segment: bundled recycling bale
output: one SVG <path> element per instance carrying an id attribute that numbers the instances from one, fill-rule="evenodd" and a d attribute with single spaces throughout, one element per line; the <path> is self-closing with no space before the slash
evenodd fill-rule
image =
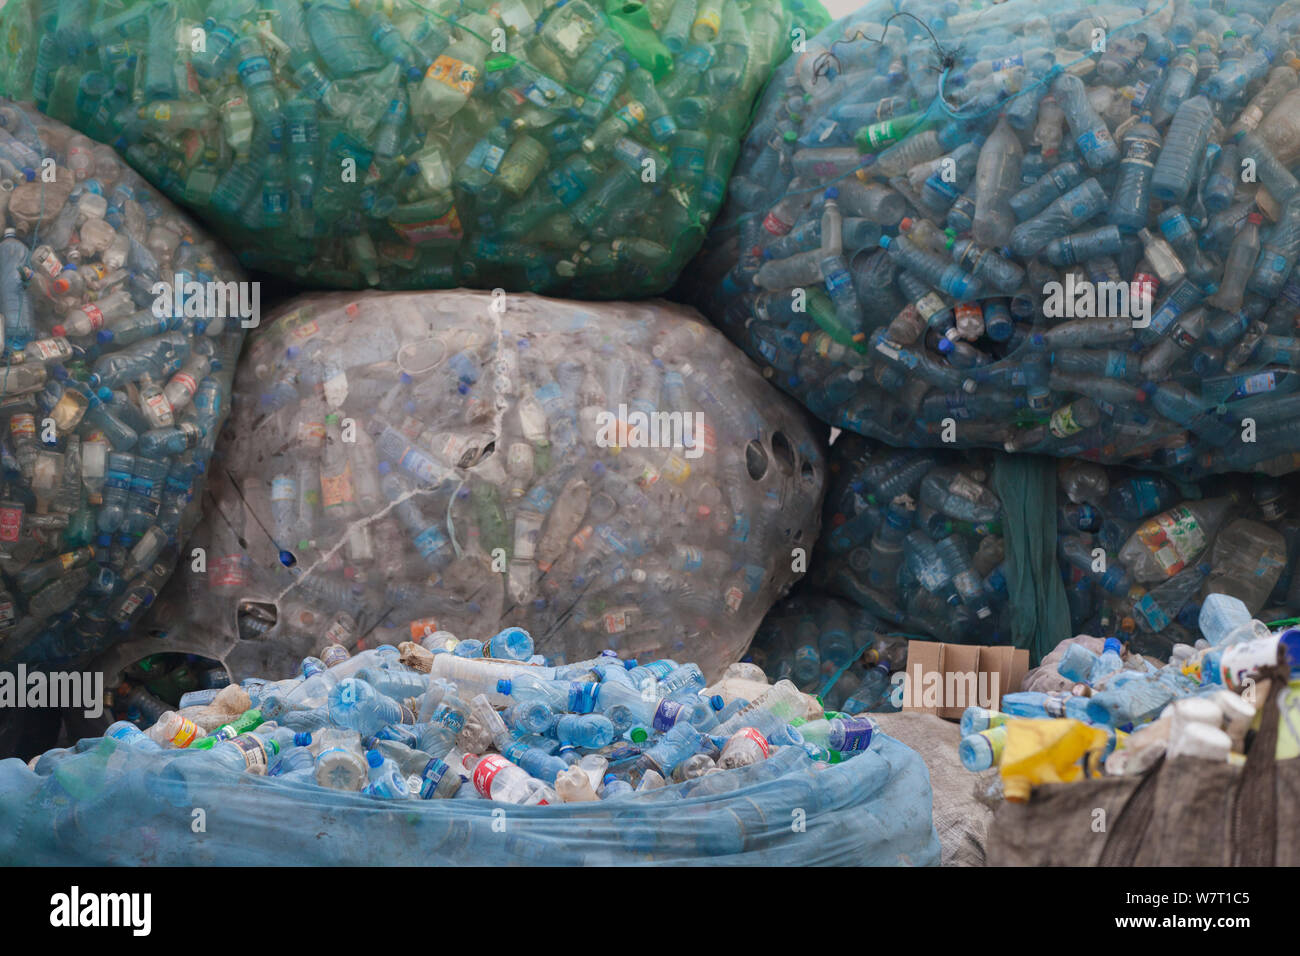
<path id="1" fill-rule="evenodd" d="M 5 16 L 28 31 L 22 69 L 11 71 L 8 92 L 33 98 L 43 111 L 118 146 L 139 171 L 175 200 L 193 208 L 232 242 L 245 265 L 287 276 L 313 287 L 447 288 L 462 285 L 610 298 L 662 293 L 697 249 L 719 206 L 755 97 L 797 36 L 817 32 L 829 19 L 814 0 L 787 6 L 778 0 L 580 0 L 544 5 L 538 0 L 491 4 L 455 0 L 376 2 L 275 0 L 259 7 L 250 0 L 109 3 L 90 0 L 12 0 Z"/>
<path id="2" fill-rule="evenodd" d="M 661 303 L 585 305 L 534 297 L 455 292 L 308 295 L 286 304 L 250 345 L 241 365 L 228 441 L 221 446 L 226 473 L 214 488 L 212 512 L 195 539 L 206 551 L 206 567 L 177 580 L 174 598 L 154 616 L 169 632 L 184 627 L 214 633 L 219 657 L 239 638 L 278 644 L 298 660 L 324 643 L 416 639 L 440 629 L 462 636 L 519 624 L 534 635 L 540 653 L 582 660 L 609 646 L 634 657 L 687 655 L 711 675 L 740 656 L 767 608 L 801 575 L 818 529 L 823 476 L 822 441 L 801 409 L 772 391 L 745 357 L 688 309 Z"/>
<path id="3" fill-rule="evenodd" d="M 229 406 L 230 383 L 246 324 L 257 320 L 258 291 L 242 280 L 234 260 L 121 161 L 112 150 L 30 110 L 0 99 L 0 322 L 3 328 L 4 490 L 0 511 L 0 662 L 54 663 L 95 653 L 125 636 L 171 575 L 180 546 L 197 521 L 207 465 Z"/>
<path id="4" fill-rule="evenodd" d="M 990 644 L 1012 640 L 1045 654 L 1061 640 L 1080 633 L 1118 637 L 1140 651 L 1167 660 L 1173 643 L 1195 643 L 1200 602 L 1211 593 L 1225 593 L 1242 600 L 1250 612 L 1274 621 L 1300 609 L 1300 576 L 1294 573 L 1300 534 L 1295 488 L 1284 478 L 1238 475 L 1209 477 L 1198 484 L 1179 484 L 1159 474 L 1077 461 L 1039 459 L 988 452 L 939 452 L 891 449 L 844 433 L 831 449 L 822 536 L 811 567 L 811 581 L 865 608 L 875 629 L 892 627 L 950 642 Z M 816 645 L 798 641 L 807 668 L 817 666 Z"/>
<path id="5" fill-rule="evenodd" d="M 1276 475 L 1300 468 L 1299 336 L 1294 318 L 1300 295 L 1300 184 L 1287 167 L 1300 155 L 1296 3 L 1253 3 L 1228 13 L 1182 0 L 1104 5 L 1069 3 L 1049 9 L 1025 0 L 947 12 L 928 3 L 898 14 L 880 1 L 831 26 L 779 70 L 760 105 L 712 239 L 682 289 L 786 390 L 831 424 L 900 446 L 987 447 L 1157 468 L 1188 478 L 1211 472 L 1254 470 Z"/>

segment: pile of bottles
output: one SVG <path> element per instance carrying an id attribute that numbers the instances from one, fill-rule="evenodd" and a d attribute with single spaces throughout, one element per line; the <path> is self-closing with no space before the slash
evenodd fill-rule
<path id="1" fill-rule="evenodd" d="M 1252 613 L 1274 621 L 1300 611 L 1300 527 L 1299 500 L 1286 478 L 1219 474 L 1185 486 L 1160 474 L 1064 459 L 1057 466 L 1057 558 L 1074 633 L 1117 637 L 1142 652 L 1166 659 L 1174 643 L 1194 643 L 1201 600 L 1213 592 L 1242 598 Z M 993 474 L 1006 455 L 977 449 L 964 452 L 893 449 L 845 432 L 831 446 L 823 524 L 809 579 L 818 589 L 849 599 L 870 616 L 869 629 L 896 629 L 953 643 L 999 644 L 1011 641 L 1008 593 L 1018 571 L 1004 549 L 1003 505 L 993 488 Z"/>
<path id="2" fill-rule="evenodd" d="M 997 711 L 970 706 L 962 716 L 959 755 L 966 769 L 977 771 L 998 767 L 1007 799 L 1024 801 L 1035 784 L 1082 778 L 1081 757 L 1091 754 L 1087 770 L 1118 775 L 1142 773 L 1164 755 L 1242 762 L 1256 714 L 1254 686 L 1266 677 L 1295 680 L 1300 674 L 1300 628 L 1273 628 L 1252 617 L 1242 600 L 1216 593 L 1201 606 L 1200 637 L 1194 645 L 1176 644 L 1167 664 L 1158 667 L 1142 655 L 1128 652 L 1116 638 L 1106 639 L 1100 655 L 1081 643 L 1070 643 L 1056 666 L 1061 676 L 1075 683 L 1071 693 L 1021 692 L 1003 695 Z"/>
<path id="3" fill-rule="evenodd" d="M 122 670 L 115 687 L 105 694 L 105 710 L 116 720 L 122 720 L 149 727 L 166 713 L 179 707 L 186 694 L 197 691 L 214 693 L 230 684 L 230 677 L 226 668 L 217 662 L 198 655 L 166 652 L 147 656 L 130 664 Z"/>
<path id="4" fill-rule="evenodd" d="M 1043 5 L 1015 1 L 957 12 L 941 2 L 909 4 L 904 14 L 882 1 L 831 27 L 776 72 L 743 148 L 724 213 L 688 282 L 694 300 L 780 385 L 828 423 L 900 446 L 990 447 L 1162 469 L 1182 477 L 1250 469 L 1276 475 L 1300 468 L 1300 338 L 1295 321 L 1300 294 L 1300 184 L 1290 169 L 1300 157 L 1300 7 L 1292 0 L 1221 5 L 1195 0 Z"/>
<path id="5" fill-rule="evenodd" d="M 677 798 L 727 792 L 732 786 L 716 775 L 772 759 L 786 767 L 786 748 L 828 765 L 849 759 L 870 748 L 874 727 L 870 719 L 834 712 L 809 715 L 810 700 L 783 680 L 750 699 L 704 695 L 706 681 L 698 666 L 662 659 L 642 664 L 606 651 L 594 659 L 556 667 L 544 666 L 527 631 L 512 627 L 485 641 L 459 641 L 448 632 L 436 632 L 418 644 L 384 645 L 352 655 L 336 644 L 303 661 L 299 673 L 279 682 L 249 679 L 221 690 L 195 690 L 181 698 L 182 706 L 149 719 L 113 723 L 105 735 L 136 749 L 188 751 L 163 774 L 166 783 L 184 784 L 192 765 L 215 765 L 313 787 L 362 793 L 377 799 L 485 799 L 507 804 L 534 805 L 618 799 L 640 792 L 672 787 Z"/>
<path id="6" fill-rule="evenodd" d="M 147 179 L 221 230 L 248 266 L 320 286 L 408 288 L 499 287 L 602 298 L 656 294 L 671 286 L 717 212 L 755 99 L 775 63 L 789 53 L 794 20 L 815 34 L 829 19 L 814 0 L 789 7 L 778 0 L 657 0 L 611 5 L 583 0 L 432 0 L 238 0 L 159 2 L 143 0 L 13 0 L 8 16 L 27 20 L 27 45 L 36 51 L 27 70 L 12 74 L 10 94 L 33 99 L 43 111 L 117 147 Z"/>
<path id="7" fill-rule="evenodd" d="M 1206 600 L 1217 594 L 1239 599 L 1250 613 L 1272 622 L 1300 611 L 1300 515 L 1295 512 L 1300 503 L 1290 479 L 1264 476 L 1214 476 L 1197 486 L 1182 487 L 1156 474 L 1104 468 L 1091 463 L 1063 462 L 1058 473 L 1058 554 L 1075 632 L 1117 638 L 1140 652 L 1166 660 L 1176 644 L 1192 644 L 1204 634 L 1198 630 Z"/>
<path id="8" fill-rule="evenodd" d="M 830 452 L 828 489 L 823 514 L 824 531 L 814 558 L 812 577 L 821 587 L 852 601 L 888 626 L 949 642 L 991 644 L 1011 643 L 1008 609 L 1008 571 L 1002 536 L 1003 506 L 991 486 L 996 453 L 976 450 L 970 453 L 892 449 L 848 432 L 840 434 Z"/>
<path id="9" fill-rule="evenodd" d="M 234 309 L 211 310 L 208 289 L 221 288 L 224 301 L 244 301 L 236 264 L 106 147 L 22 107 L 0 99 L 0 338 L 4 339 L 0 385 L 0 573 L 0 661 L 55 662 L 98 652 L 122 636 L 155 598 L 176 563 L 178 548 L 198 520 L 204 474 L 229 405 L 230 382 L 245 330 Z"/>
<path id="10" fill-rule="evenodd" d="M 287 302 L 251 341 L 240 366 L 228 442 L 220 445 L 224 474 L 213 479 L 210 510 L 194 538 L 207 560 L 182 572 L 155 610 L 163 628 L 183 623 L 238 639 L 303 645 L 298 660 L 330 633 L 338 643 L 395 643 L 441 629 L 468 634 L 513 625 L 528 628 L 546 655 L 584 661 L 606 646 L 636 657 L 690 654 L 707 673 L 738 659 L 768 608 L 801 576 L 819 527 L 824 447 L 801 408 L 773 392 L 743 355 L 687 308 L 659 303 L 612 306 L 463 291 L 440 293 L 336 293 L 303 297 Z"/>
<path id="11" fill-rule="evenodd" d="M 745 659 L 757 665 L 774 682 L 788 680 L 805 693 L 817 697 L 827 709 L 852 713 L 895 712 L 901 708 L 902 690 L 892 676 L 905 671 L 909 635 L 892 630 L 869 611 L 837 596 L 802 586 L 770 612 L 761 625 Z"/>

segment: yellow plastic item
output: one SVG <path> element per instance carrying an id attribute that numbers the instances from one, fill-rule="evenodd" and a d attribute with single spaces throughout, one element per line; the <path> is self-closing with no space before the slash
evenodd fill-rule
<path id="1" fill-rule="evenodd" d="M 999 768 L 1002 777 L 1005 799 L 1015 802 L 1027 801 L 1034 786 L 1046 783 L 1069 782 L 1096 775 L 1107 743 L 1106 732 L 1072 719 L 1018 719 L 1007 722 L 1005 743 Z"/>

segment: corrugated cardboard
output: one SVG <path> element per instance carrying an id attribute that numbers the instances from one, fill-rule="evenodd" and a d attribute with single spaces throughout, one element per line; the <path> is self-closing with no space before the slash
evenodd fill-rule
<path id="1" fill-rule="evenodd" d="M 903 702 L 903 709 L 935 714 L 944 718 L 959 718 L 967 706 L 975 705 L 998 709 L 1002 694 L 1018 691 L 1028 669 L 1029 650 L 1002 646 L 963 645 L 913 640 L 909 642 Z"/>

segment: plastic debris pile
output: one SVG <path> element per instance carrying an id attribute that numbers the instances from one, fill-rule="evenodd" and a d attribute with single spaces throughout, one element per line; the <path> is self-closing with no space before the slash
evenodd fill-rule
<path id="1" fill-rule="evenodd" d="M 540 652 L 585 660 L 605 647 L 640 656 L 690 653 L 710 676 L 739 658 L 766 610 L 803 572 L 793 553 L 816 540 L 823 478 L 822 443 L 799 408 L 773 394 L 744 356 L 686 309 L 655 303 L 612 306 L 460 292 L 339 294 L 293 299 L 251 343 L 241 367 L 230 441 L 220 446 L 228 474 L 214 488 L 214 507 L 194 539 L 208 554 L 206 571 L 185 573 L 157 607 L 161 625 L 213 633 L 216 641 L 254 640 L 275 643 L 300 660 L 331 627 L 343 644 L 397 642 L 440 629 L 463 633 L 518 625 L 535 635 Z"/>
<path id="2" fill-rule="evenodd" d="M 775 63 L 788 53 L 793 23 L 814 34 L 830 19 L 815 1 L 786 7 L 777 0 L 691 0 L 618 3 L 509 0 L 505 3 L 318 0 L 93 3 L 88 0 L 12 0 L 4 14 L 30 48 L 8 77 L 8 93 L 34 100 L 43 111 L 117 147 L 147 179 L 221 231 L 249 267 L 296 278 L 313 287 L 449 288 L 464 285 L 607 298 L 661 293 L 698 248 L 723 194 L 754 100 Z"/>
<path id="3" fill-rule="evenodd" d="M 181 544 L 198 520 L 205 472 L 228 409 L 231 377 L 255 299 L 232 259 L 104 146 L 6 100 L 0 100 L 0 320 L 3 338 L 3 491 L 0 501 L 0 660 L 45 663 L 86 657 L 117 641 L 142 614 L 171 574 Z"/>
<path id="4" fill-rule="evenodd" d="M 825 30 L 803 55 L 782 65 L 761 103 L 709 247 L 688 277 L 686 292 L 781 386 L 830 424 L 902 446 L 992 447 L 1164 469 L 1184 477 L 1227 471 L 1288 472 L 1300 467 L 1296 305 L 1300 298 L 1300 185 L 1288 168 L 1300 154 L 1299 19 L 1294 3 L 1241 5 L 1232 12 L 1171 0 L 1135 5 L 1068 4 L 1048 11 L 1026 0 L 957 13 L 926 4 L 894 17 L 888 4 L 876 3 Z"/>
<path id="5" fill-rule="evenodd" d="M 1003 695 L 998 712 L 972 706 L 963 714 L 960 756 L 966 768 L 975 771 L 998 767 L 1005 798 L 1023 802 L 1038 783 L 1073 781 L 1100 774 L 1128 775 L 1146 772 L 1163 756 L 1181 756 L 1241 763 L 1256 714 L 1254 691 L 1256 682 L 1289 669 L 1292 681 L 1300 674 L 1300 629 L 1283 625 L 1271 627 L 1252 617 L 1242 600 L 1216 593 L 1203 603 L 1198 621 L 1203 635 L 1194 645 L 1176 644 L 1169 662 L 1159 667 L 1141 655 L 1126 652 L 1118 639 L 1108 638 L 1098 654 L 1082 640 L 1070 642 L 1055 667 L 1061 676 L 1074 683 L 1072 693 L 1021 692 Z"/>
<path id="6" fill-rule="evenodd" d="M 754 667 L 735 665 L 718 686 L 730 699 L 708 693 L 699 667 L 662 659 L 641 664 L 608 651 L 594 659 L 554 668 L 535 663 L 531 635 L 513 628 L 484 641 L 459 641 L 445 632 L 397 647 L 385 645 L 350 656 L 340 644 L 327 647 L 287 681 L 249 680 L 217 690 L 193 691 L 146 728 L 122 720 L 103 737 L 32 759 L 30 770 L 14 759 L 0 763 L 4 800 L 23 800 L 26 788 L 43 787 L 69 808 L 22 842 L 0 840 L 0 860 L 58 858 L 74 839 L 104 828 L 95 808 L 121 816 L 120 801 L 129 792 L 138 804 L 126 831 L 88 844 L 99 859 L 139 858 L 139 827 L 149 829 L 148 853 L 171 859 L 178 851 L 228 863 L 292 851 L 322 813 L 333 821 L 330 853 L 359 840 L 357 862 L 375 857 L 449 863 L 477 850 L 496 860 L 579 863 L 724 859 L 757 862 L 783 852 L 801 860 L 924 864 L 937 862 L 938 846 L 929 817 L 930 792 L 919 757 L 875 730 L 869 719 L 823 711 L 786 681 L 769 686 Z M 240 826 L 193 840 L 188 809 L 199 804 L 239 814 Z M 503 813 L 512 818 L 505 841 L 488 832 Z M 461 656 L 468 644 L 489 649 L 498 659 Z M 46 802 L 35 800 L 13 812 L 41 817 Z M 795 836 L 789 820 L 802 809 L 808 825 Z M 295 826 L 283 828 L 285 803 L 293 804 Z M 396 818 L 378 809 L 386 806 L 409 808 Z M 397 839 L 392 827 L 405 828 L 411 839 Z"/>

